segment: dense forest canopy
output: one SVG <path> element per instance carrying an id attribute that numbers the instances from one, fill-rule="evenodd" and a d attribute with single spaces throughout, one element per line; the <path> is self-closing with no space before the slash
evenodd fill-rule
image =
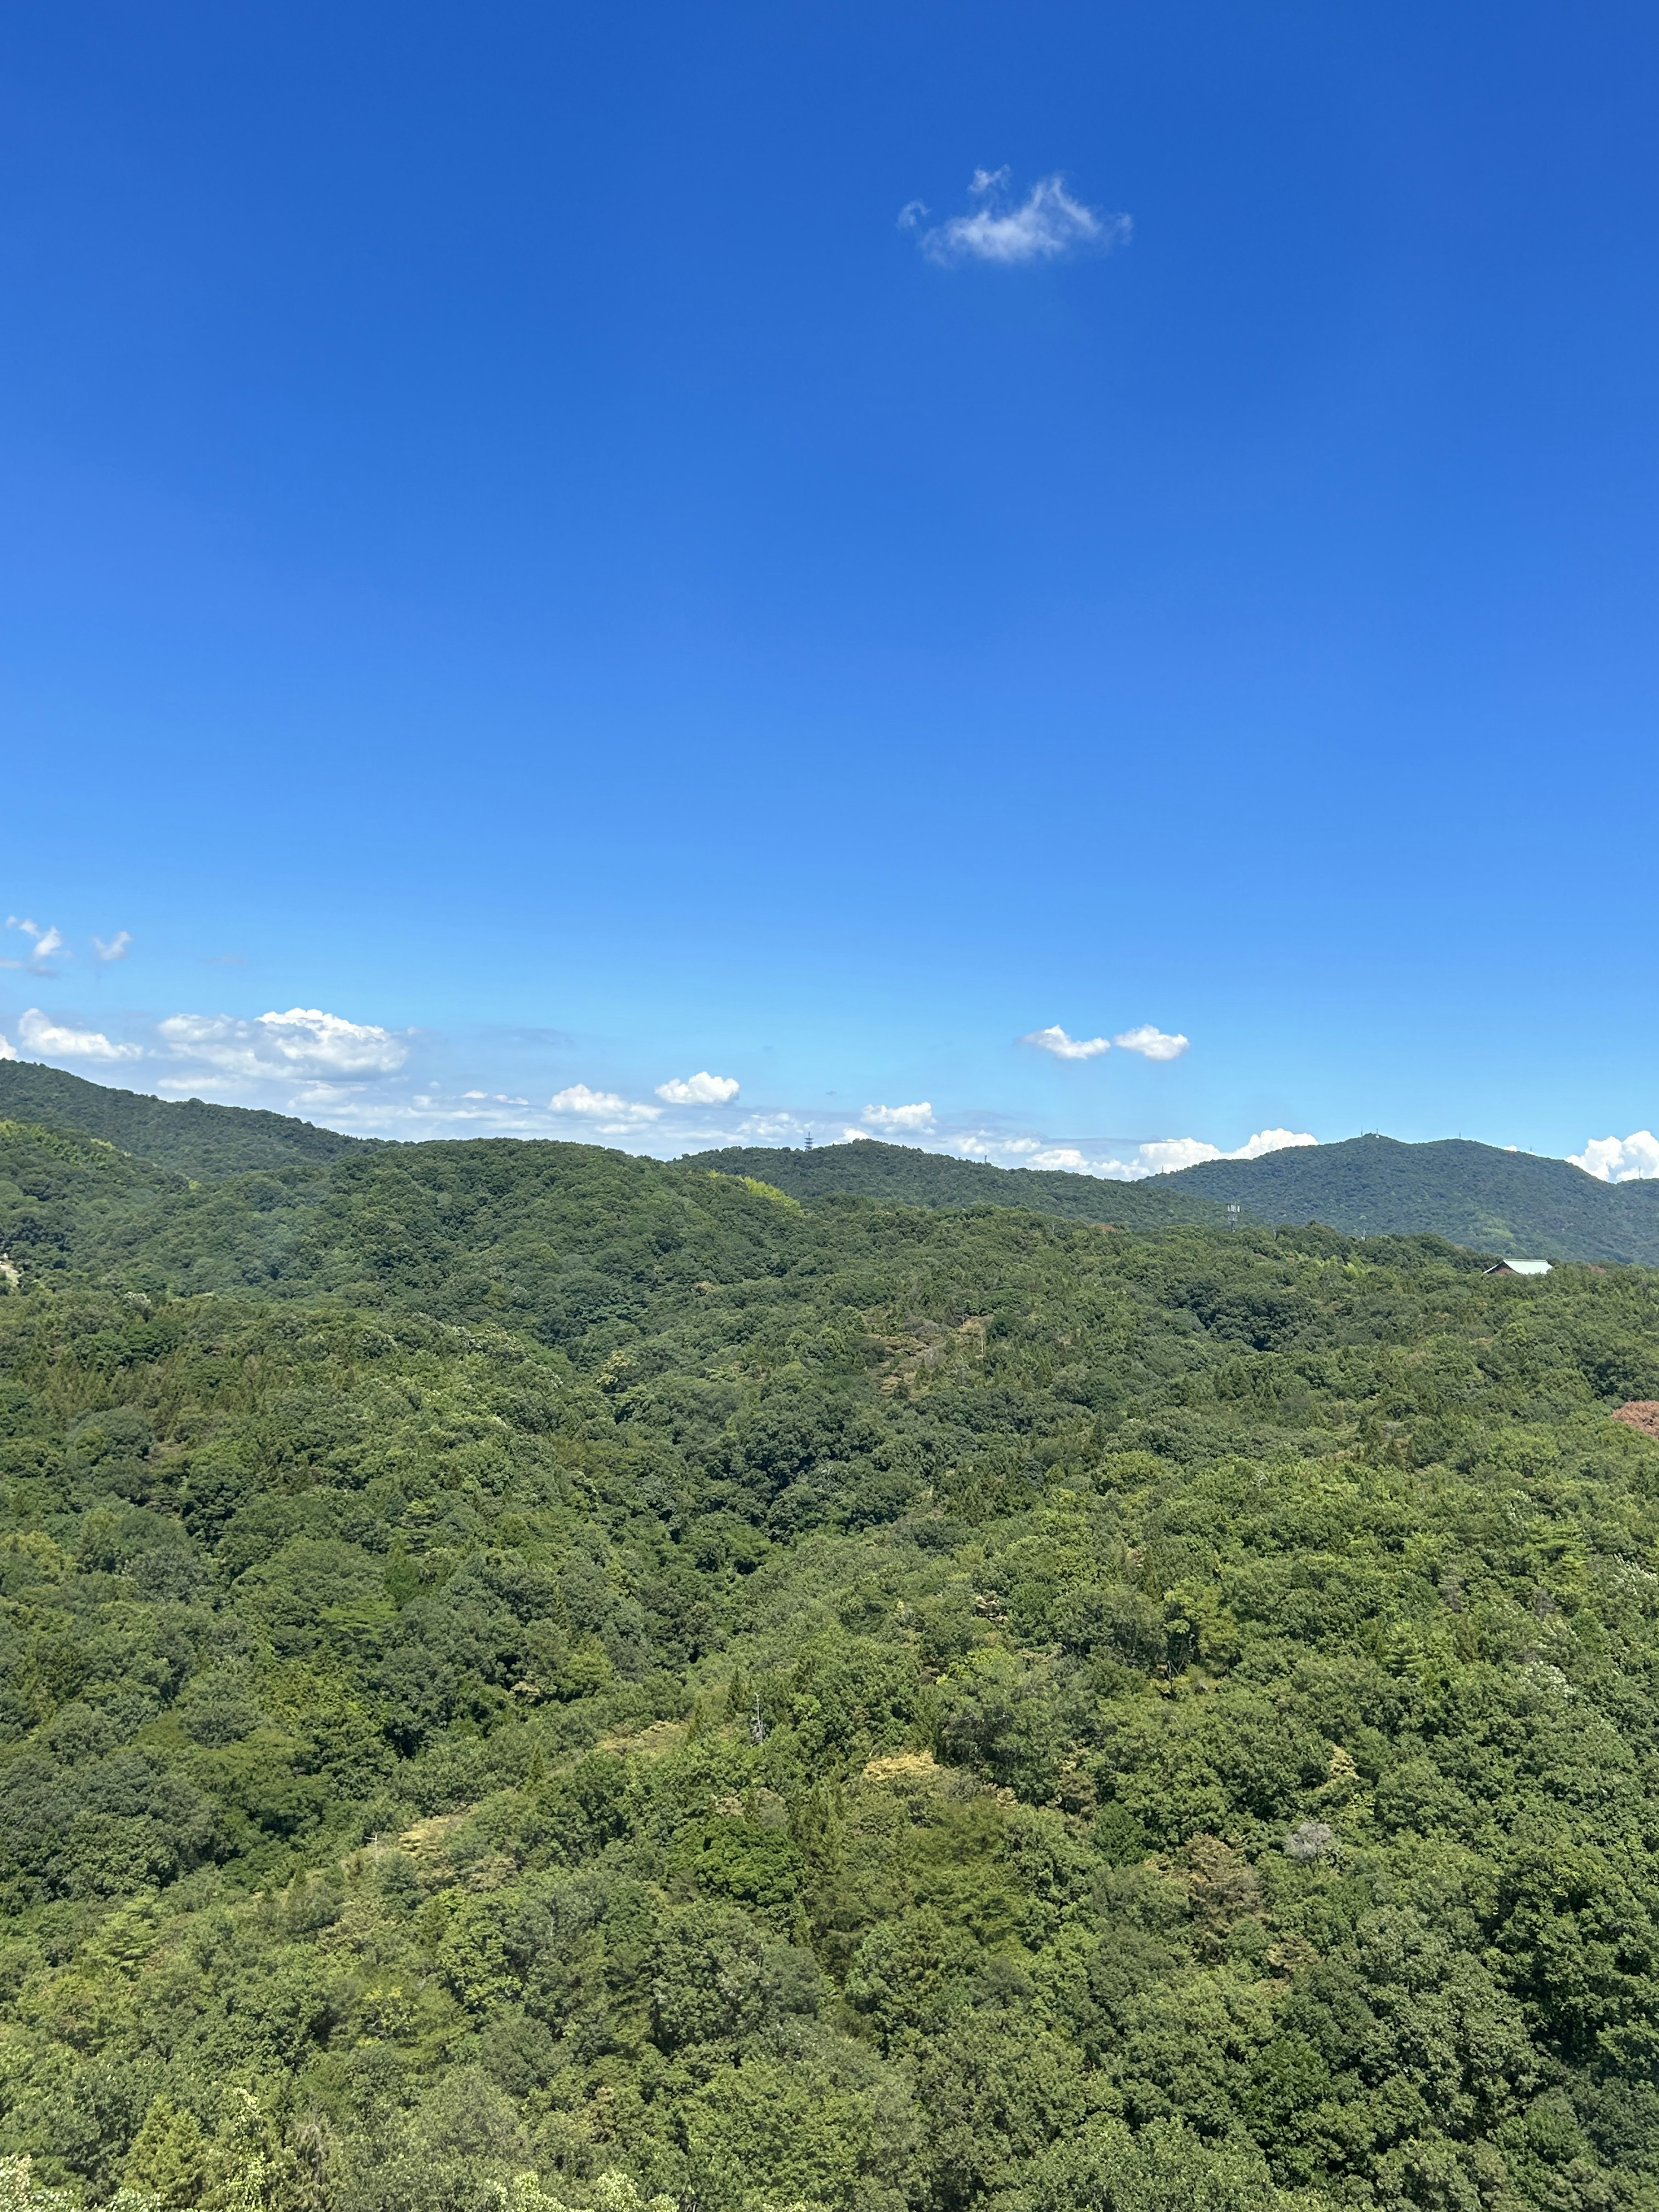
<path id="1" fill-rule="evenodd" d="M 1011 1210 L 794 1200 L 765 1182 L 581 1147 L 496 1142 L 365 1148 L 195 1182 L 80 1134 L 0 1127 L 0 1218 L 16 1274 L 0 1302 L 0 2150 L 11 2201 L 268 2212 L 1332 2212 L 1340 2206 L 1564 2212 L 1659 2204 L 1659 1445 L 1614 1411 L 1659 1395 L 1659 1279 L 1585 1266 L 1517 1280 L 1436 1239 L 1184 1225 L 1139 1232 Z"/>

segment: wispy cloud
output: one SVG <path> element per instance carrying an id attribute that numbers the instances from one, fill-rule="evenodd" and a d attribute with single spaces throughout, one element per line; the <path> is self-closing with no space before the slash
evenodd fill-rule
<path id="1" fill-rule="evenodd" d="M 1617 1183 L 1628 1180 L 1651 1179 L 1659 1176 L 1659 1140 L 1645 1128 L 1622 1139 L 1613 1136 L 1589 1140 L 1582 1155 L 1568 1155 L 1571 1163 L 1601 1181 Z"/>
<path id="2" fill-rule="evenodd" d="M 1056 260 L 1083 252 L 1104 252 L 1128 240 L 1133 232 L 1130 216 L 1093 210 L 1073 196 L 1059 173 L 1038 180 L 1022 201 L 1012 202 L 1008 191 L 1010 172 L 1006 167 L 993 171 L 975 170 L 969 190 L 981 204 L 971 213 L 957 216 L 920 234 L 920 249 L 929 259 L 945 266 L 975 261 L 1009 266 Z M 919 230 L 929 210 L 921 201 L 913 201 L 900 213 L 900 227 Z"/>
<path id="3" fill-rule="evenodd" d="M 0 967 L 24 970 L 33 975 L 49 977 L 58 972 L 49 964 L 53 956 L 61 953 L 66 957 L 73 957 L 66 950 L 66 941 L 55 926 L 40 926 L 27 917 L 8 916 L 6 927 L 16 930 L 33 941 L 24 958 L 0 960 Z"/>
<path id="4" fill-rule="evenodd" d="M 550 1111 L 592 1120 L 599 1134 L 618 1134 L 657 1120 L 663 1110 L 660 1107 L 629 1100 L 620 1094 L 593 1090 L 580 1082 L 555 1093 L 549 1101 Z"/>
<path id="5" fill-rule="evenodd" d="M 157 1024 L 159 1037 L 172 1054 L 237 1082 L 378 1077 L 396 1073 L 408 1058 L 408 1039 L 377 1025 L 356 1023 L 319 1009 L 295 1007 L 283 1012 L 270 1011 L 251 1021 L 226 1015 L 175 1014 Z"/>
<path id="6" fill-rule="evenodd" d="M 655 1097 L 672 1105 L 726 1105 L 738 1097 L 741 1085 L 738 1079 L 714 1075 L 702 1070 L 686 1079 L 674 1079 L 655 1086 Z"/>
<path id="7" fill-rule="evenodd" d="M 131 933 L 123 929 L 117 933 L 112 939 L 106 942 L 94 934 L 91 940 L 95 957 L 100 963 L 109 963 L 119 961 L 126 957 L 132 941 Z"/>
<path id="8" fill-rule="evenodd" d="M 1018 1041 L 1023 1044 L 1046 1052 L 1063 1060 L 1086 1060 L 1106 1053 L 1111 1048 L 1109 1041 L 1103 1036 L 1085 1040 L 1072 1038 L 1063 1028 L 1056 1024 L 1024 1036 Z"/>
<path id="9" fill-rule="evenodd" d="M 136 1044 L 113 1042 L 101 1032 L 59 1025 L 37 1008 L 27 1009 L 21 1016 L 18 1026 L 20 1041 L 27 1051 L 42 1058 L 115 1062 L 143 1058 L 143 1048 Z"/>
<path id="10" fill-rule="evenodd" d="M 862 1109 L 861 1119 L 866 1128 L 885 1132 L 921 1133 L 931 1131 L 934 1124 L 933 1109 L 928 1101 L 901 1105 L 868 1104 Z"/>
<path id="11" fill-rule="evenodd" d="M 1168 1061 L 1179 1057 L 1189 1048 L 1189 1040 L 1185 1035 L 1164 1033 L 1150 1024 L 1142 1025 L 1114 1036 L 1112 1042 L 1119 1048 L 1140 1054 L 1152 1061 Z"/>

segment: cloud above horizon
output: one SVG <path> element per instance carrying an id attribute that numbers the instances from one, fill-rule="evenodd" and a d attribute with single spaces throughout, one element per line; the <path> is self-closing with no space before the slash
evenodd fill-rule
<path id="1" fill-rule="evenodd" d="M 91 940 L 97 960 L 101 963 L 107 964 L 120 961 L 126 957 L 132 941 L 131 932 L 120 930 L 107 942 L 94 934 Z"/>
<path id="2" fill-rule="evenodd" d="M 156 1034 L 173 1057 L 206 1067 L 237 1084 L 300 1079 L 324 1081 L 386 1076 L 400 1071 L 409 1056 L 408 1039 L 378 1025 L 356 1023 L 317 1008 L 294 1007 L 283 1012 L 270 1011 L 252 1020 L 225 1015 L 174 1014 L 158 1023 Z M 165 1087 L 178 1088 L 176 1079 Z"/>
<path id="3" fill-rule="evenodd" d="M 930 1103 L 923 1101 L 896 1106 L 868 1103 L 862 1110 L 861 1120 L 866 1128 L 891 1133 L 919 1133 L 933 1130 L 934 1121 L 933 1109 Z M 864 1134 L 864 1130 L 854 1133 Z"/>
<path id="4" fill-rule="evenodd" d="M 100 1031 L 75 1029 L 58 1024 L 37 1008 L 27 1009 L 17 1024 L 20 1042 L 30 1053 L 48 1058 L 64 1058 L 106 1062 L 125 1061 L 143 1058 L 143 1048 L 136 1044 L 114 1042 Z"/>
<path id="5" fill-rule="evenodd" d="M 1118 1048 L 1139 1054 L 1152 1061 L 1170 1061 L 1188 1051 L 1190 1041 L 1184 1034 L 1162 1032 L 1152 1024 L 1143 1024 L 1136 1028 L 1114 1036 L 1112 1042 Z"/>
<path id="6" fill-rule="evenodd" d="M 741 1088 L 738 1079 L 716 1076 L 704 1070 L 688 1078 L 671 1079 L 655 1087 L 655 1097 L 672 1105 L 724 1105 L 736 1099 Z"/>
<path id="7" fill-rule="evenodd" d="M 1069 192 L 1060 172 L 1037 180 L 1022 201 L 1012 201 L 1008 192 L 1011 171 L 1006 166 L 996 170 L 975 169 L 969 185 L 969 193 L 981 204 L 970 213 L 954 216 L 931 228 L 921 229 L 929 212 L 925 204 L 914 199 L 899 213 L 899 228 L 920 232 L 918 245 L 924 256 L 942 267 L 975 262 L 1009 266 L 1052 262 L 1085 252 L 1105 252 L 1131 239 L 1133 225 L 1127 215 L 1105 213 L 1089 207 Z"/>
<path id="8" fill-rule="evenodd" d="M 630 1101 L 620 1094 L 594 1090 L 579 1082 L 554 1094 L 549 1100 L 549 1109 L 555 1113 L 574 1115 L 593 1121 L 599 1133 L 619 1134 L 656 1121 L 664 1110 L 659 1106 Z"/>
<path id="9" fill-rule="evenodd" d="M 1109 1041 L 1103 1036 L 1084 1040 L 1072 1038 L 1061 1026 L 1055 1024 L 1023 1036 L 1017 1042 L 1064 1060 L 1085 1060 L 1106 1054 L 1111 1048 Z"/>
<path id="10" fill-rule="evenodd" d="M 1214 1160 L 1252 1160 L 1279 1149 L 1315 1146 L 1318 1140 L 1310 1133 L 1277 1128 L 1257 1132 L 1231 1152 L 1201 1139 L 1185 1137 L 1146 1140 L 1124 1155 L 1099 1150 L 1108 1140 L 1097 1140 L 1097 1150 L 1085 1150 L 1082 1143 L 1058 1144 L 1030 1135 L 1006 1135 L 985 1128 L 950 1136 L 945 1148 L 963 1157 L 995 1164 L 1083 1174 L 1113 1181 L 1138 1181 Z"/>
<path id="11" fill-rule="evenodd" d="M 1570 1163 L 1600 1180 L 1613 1183 L 1659 1177 L 1659 1139 L 1644 1128 L 1622 1139 L 1613 1136 L 1589 1140 L 1582 1155 L 1567 1155 Z"/>

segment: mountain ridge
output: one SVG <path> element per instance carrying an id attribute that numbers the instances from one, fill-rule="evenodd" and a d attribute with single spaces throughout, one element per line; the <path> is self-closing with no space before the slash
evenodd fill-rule
<path id="1" fill-rule="evenodd" d="M 938 1209 L 1014 1206 L 1067 1220 L 1132 1230 L 1224 1225 L 1231 1206 L 1264 1225 L 1320 1222 L 1346 1235 L 1430 1233 L 1469 1249 L 1508 1256 L 1614 1264 L 1659 1264 L 1659 1181 L 1604 1184 L 1569 1162 L 1453 1138 L 1413 1144 L 1370 1133 L 1329 1145 L 1287 1148 L 1253 1160 L 1216 1160 L 1137 1182 L 1122 1182 L 1056 1170 L 1006 1168 L 872 1139 L 811 1149 L 733 1146 L 685 1154 L 681 1164 L 765 1182 L 806 1204 L 852 1196 Z M 383 1140 L 360 1138 L 262 1109 L 161 1098 L 100 1085 L 33 1061 L 0 1062 L 0 1116 L 80 1133 L 162 1170 L 206 1182 L 252 1171 L 319 1166 L 378 1148 Z"/>

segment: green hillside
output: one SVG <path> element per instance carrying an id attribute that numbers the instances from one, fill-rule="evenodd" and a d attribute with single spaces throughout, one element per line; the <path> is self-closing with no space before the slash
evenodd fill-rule
<path id="1" fill-rule="evenodd" d="M 1255 1226 L 1119 1231 L 1005 1206 L 908 1206 L 831 1193 L 807 1206 L 743 1177 L 574 1146 L 489 1141 L 376 1147 L 192 1184 L 99 1140 L 0 1124 L 0 1219 L 18 1276 L 0 1275 L 0 2189 L 17 2212 L 1659 2212 L 1659 1444 L 1611 1413 L 1659 1393 L 1659 1277 L 1637 1267 L 1504 1279 L 1443 1241 Z"/>
<path id="2" fill-rule="evenodd" d="M 1370 1134 L 1334 1145 L 1287 1149 L 1252 1162 L 1215 1161 L 1187 1170 L 1168 1180 L 1181 1188 L 1220 1202 L 1237 1201 L 1261 1219 L 1320 1220 L 1348 1232 L 1433 1233 L 1474 1249 L 1552 1259 L 1659 1262 L 1659 1182 L 1636 1182 L 1617 1186 L 1600 1182 L 1567 1162 L 1456 1139 L 1412 1144 Z"/>
<path id="3" fill-rule="evenodd" d="M 337 1158 L 364 1141 L 268 1111 L 217 1105 L 194 1099 L 177 1103 L 95 1084 L 33 1061 L 0 1061 L 0 1117 L 79 1131 L 185 1175 L 199 1178 Z"/>
<path id="4" fill-rule="evenodd" d="M 1659 1182 L 1602 1183 L 1567 1163 L 1459 1140 L 1412 1145 L 1369 1135 L 1329 1146 L 1291 1148 L 1251 1162 L 1218 1161 L 1127 1185 L 1060 1171 L 1003 1169 L 902 1146 L 864 1141 L 802 1151 L 758 1147 L 693 1155 L 708 1164 L 768 1179 L 805 1201 L 842 1192 L 932 1206 L 1012 1204 L 1066 1218 L 1142 1227 L 1223 1220 L 1231 1201 L 1260 1221 L 1288 1224 L 1319 1220 L 1352 1234 L 1432 1234 L 1482 1251 L 1555 1260 L 1659 1263 Z"/>

